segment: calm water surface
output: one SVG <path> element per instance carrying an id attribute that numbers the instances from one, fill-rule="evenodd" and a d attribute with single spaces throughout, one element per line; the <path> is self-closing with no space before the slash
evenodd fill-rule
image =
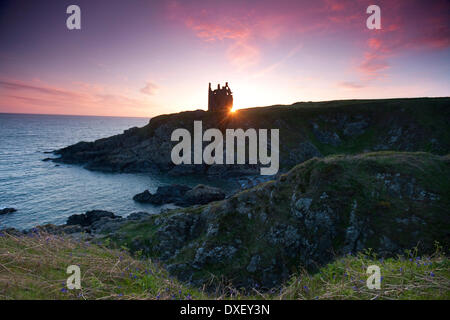
<path id="1" fill-rule="evenodd" d="M 148 123 L 149 118 L 86 117 L 80 116 L 29 115 L 16 114 L 0 114 L 0 208 L 15 207 L 18 211 L 14 213 L 0 216 L 0 229 L 7 227 L 26 229 L 45 223 L 64 224 L 68 216 L 94 209 L 108 210 L 124 217 L 135 211 L 159 212 L 161 207 L 136 203 L 132 200 L 132 196 L 148 188 L 153 193 L 158 186 L 171 183 L 181 183 L 192 185 L 199 183 L 218 184 L 204 179 L 185 179 L 168 177 L 161 175 L 105 173 L 89 171 L 79 166 L 60 164 L 41 160 L 52 155 L 44 153 L 81 141 L 89 141 L 121 133 L 132 126 L 142 126 Z"/>

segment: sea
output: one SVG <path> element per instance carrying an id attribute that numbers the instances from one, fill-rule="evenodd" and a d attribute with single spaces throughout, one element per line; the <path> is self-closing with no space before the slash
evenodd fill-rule
<path id="1" fill-rule="evenodd" d="M 48 152 L 82 141 L 90 141 L 122 133 L 126 129 L 143 126 L 150 122 L 148 118 L 48 115 L 13 114 L 0 113 L 0 209 L 12 207 L 18 211 L 0 216 L 0 229 L 12 227 L 22 230 L 49 223 L 56 224 L 64 224 L 69 216 L 96 209 L 110 211 L 125 217 L 133 212 L 144 211 L 157 215 L 162 209 L 174 207 L 173 205 L 155 206 L 148 204 L 139 204 L 131 199 L 134 195 L 147 189 L 154 193 L 158 186 L 180 183 L 192 186 L 199 183 L 205 183 L 216 186 L 220 185 L 220 181 L 211 181 L 204 177 L 172 177 L 162 174 L 138 173 L 107 173 L 90 171 L 78 165 L 59 164 L 42 160 L 53 155 Z"/>

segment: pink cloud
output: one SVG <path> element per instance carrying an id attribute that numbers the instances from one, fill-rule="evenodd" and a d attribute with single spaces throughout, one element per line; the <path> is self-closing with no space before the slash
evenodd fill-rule
<path id="1" fill-rule="evenodd" d="M 383 42 L 378 38 L 369 38 L 367 42 L 368 49 L 365 52 L 362 60 L 357 68 L 358 71 L 362 73 L 365 81 L 370 80 L 376 80 L 381 78 L 384 76 L 384 72 L 389 68 L 388 58 L 391 53 L 384 46 Z"/>
<path id="2" fill-rule="evenodd" d="M 222 41 L 227 41 L 228 45 L 226 52 L 226 56 L 233 65 L 237 67 L 246 67 L 257 62 L 259 58 L 259 53 L 260 49 L 254 43 L 254 34 L 255 22 L 250 19 L 242 19 L 241 13 L 236 16 L 231 15 L 231 12 L 225 12 L 216 7 L 210 7 L 200 10 L 194 7 L 190 7 L 184 3 L 182 5 L 178 2 L 172 2 L 169 7 L 170 17 L 173 20 L 181 21 L 188 29 L 192 30 L 197 37 L 202 40 L 209 43 L 216 43 Z M 213 10 L 219 10 L 219 14 Z"/>
<path id="3" fill-rule="evenodd" d="M 343 1 L 335 0 L 326 0 L 325 2 L 328 8 L 332 11 L 342 11 L 345 7 L 346 6 Z"/>
<path id="4" fill-rule="evenodd" d="M 2 87 L 14 91 L 31 91 L 37 93 L 45 94 L 50 95 L 57 96 L 61 98 L 72 99 L 81 98 L 80 94 L 63 89 L 46 86 L 31 84 L 20 81 L 16 81 L 0 80 L 0 87 Z"/>
<path id="5" fill-rule="evenodd" d="M 373 31 L 366 28 L 365 22 L 368 17 L 366 9 L 370 3 L 364 0 L 348 0 L 288 1 L 280 0 L 275 3 L 262 0 L 256 5 L 252 2 L 230 0 L 226 2 L 218 1 L 200 2 L 194 1 L 187 2 L 174 1 L 169 4 L 169 19 L 181 22 L 200 39 L 209 43 L 223 42 L 227 45 L 226 56 L 235 65 L 247 66 L 257 64 L 264 55 L 266 48 L 273 46 L 282 38 L 306 35 L 322 36 L 339 32 L 346 32 L 348 38 L 354 38 L 357 43 L 365 38 L 363 45 L 368 47 L 360 66 L 361 71 L 368 70 L 373 73 L 375 69 L 386 70 L 389 57 L 410 49 L 416 50 L 426 48 L 434 49 L 448 47 L 450 37 L 446 12 L 448 5 L 445 0 L 428 3 L 411 0 L 390 1 L 380 0 L 378 4 L 382 11 L 382 30 Z"/>
<path id="6" fill-rule="evenodd" d="M 388 63 L 383 55 L 378 55 L 375 53 L 370 53 L 368 52 L 364 54 L 364 59 L 360 65 L 359 70 L 369 78 L 367 79 L 377 79 L 381 77 L 382 72 L 389 68 L 389 64 Z"/>
<path id="7" fill-rule="evenodd" d="M 381 45 L 381 40 L 376 38 L 370 38 L 367 43 L 368 43 L 369 48 L 377 50 L 378 49 L 380 49 L 382 44 Z"/>
<path id="8" fill-rule="evenodd" d="M 340 86 L 356 88 L 355 83 L 365 87 L 369 81 L 378 81 L 386 78 L 391 69 L 392 59 L 407 51 L 436 50 L 449 47 L 450 37 L 447 18 L 448 4 L 439 0 L 432 3 L 410 0 L 391 1 L 381 0 L 377 3 L 381 8 L 382 30 L 367 30 L 366 25 L 367 14 L 366 9 L 371 3 L 364 0 L 348 0 L 288 1 L 280 0 L 275 4 L 262 0 L 256 6 L 253 2 L 237 1 L 199 3 L 195 1 L 185 2 L 172 2 L 169 8 L 170 18 L 180 22 L 201 40 L 211 44 L 223 43 L 226 47 L 224 54 L 228 61 L 238 70 L 256 66 L 262 68 L 255 74 L 262 74 L 264 70 L 271 70 L 266 66 L 262 66 L 260 62 L 265 61 L 266 50 L 275 47 L 286 38 L 301 40 L 303 36 L 312 37 L 324 37 L 338 33 L 345 33 L 348 39 L 354 39 L 355 46 L 363 52 L 360 57 L 351 57 L 352 60 L 357 60 L 352 71 L 356 71 L 361 79 L 355 82 L 349 81 L 341 83 Z M 275 61 L 270 65 L 278 65 Z"/>
<path id="9" fill-rule="evenodd" d="M 257 64 L 260 58 L 260 51 L 257 47 L 250 44 L 245 41 L 237 41 L 232 45 L 228 48 L 226 53 L 228 58 L 232 63 L 234 65 L 239 68 L 243 68 L 251 66 Z"/>
<path id="10" fill-rule="evenodd" d="M 156 94 L 159 88 L 157 85 L 151 82 L 147 82 L 145 86 L 140 90 L 140 92 L 150 96 Z"/>
<path id="11" fill-rule="evenodd" d="M 248 30 L 241 24 L 237 21 L 229 21 L 223 25 L 219 22 L 215 22 L 207 21 L 207 16 L 200 15 L 200 16 L 195 18 L 191 17 L 186 18 L 185 22 L 186 26 L 194 31 L 198 37 L 206 41 L 216 41 L 228 39 L 237 40 L 242 40 L 248 38 L 250 34 Z"/>
<path id="12" fill-rule="evenodd" d="M 2 78 L 0 81 L 0 111 L 10 112 L 33 113 L 66 114 L 103 115 L 128 116 L 148 116 L 151 110 L 151 106 L 148 102 L 138 99 L 129 97 L 125 95 L 93 85 L 82 83 L 76 85 L 70 90 L 46 84 L 39 81 L 31 81 L 27 82 L 23 81 Z M 11 106 L 15 107 L 11 111 Z"/>
<path id="13" fill-rule="evenodd" d="M 365 34 L 370 36 L 364 45 L 364 53 L 357 70 L 362 73 L 364 80 L 374 80 L 383 78 L 390 66 L 390 60 L 407 52 L 411 53 L 423 51 L 438 50 L 442 50 L 450 47 L 450 31 L 447 14 L 448 6 L 444 1 L 437 1 L 430 3 L 426 3 L 418 1 L 409 1 L 387 2 L 383 1 L 379 4 L 381 8 L 381 12 L 382 30 L 365 30 Z"/>
<path id="14" fill-rule="evenodd" d="M 345 24 L 347 17 L 345 12 L 339 12 L 348 6 L 331 0 L 314 2 L 304 1 L 291 2 L 282 0 L 276 3 L 263 1 L 257 5 L 252 2 L 237 1 L 235 5 L 233 1 L 223 2 L 209 2 L 200 4 L 194 1 L 190 2 L 184 2 L 172 1 L 168 7 L 169 20 L 181 22 L 184 26 L 193 31 L 198 38 L 208 43 L 224 42 L 228 47 L 226 51 L 226 56 L 233 65 L 244 68 L 258 63 L 266 47 L 276 46 L 278 40 L 286 36 L 305 34 L 309 32 L 331 29 L 330 24 Z M 332 11 L 336 16 L 337 22 L 329 21 L 327 15 Z M 355 15 L 353 13 L 350 19 L 354 19 Z"/>
<path id="15" fill-rule="evenodd" d="M 365 87 L 365 85 L 361 83 L 355 82 L 342 82 L 338 84 L 340 87 L 348 89 L 360 89 Z"/>

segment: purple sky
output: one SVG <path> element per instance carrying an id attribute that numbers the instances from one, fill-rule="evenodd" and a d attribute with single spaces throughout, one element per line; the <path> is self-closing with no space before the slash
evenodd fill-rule
<path id="1" fill-rule="evenodd" d="M 387 1 L 341 1 L 333 0 L 303 1 L 242 1 L 205 1 L 81 0 L 29 1 L 13 0 L 0 3 L 0 112 L 100 115 L 147 116 L 193 109 L 206 109 L 208 82 L 224 84 L 227 80 L 234 94 L 236 108 L 336 99 L 436 96 L 449 96 L 450 74 L 450 1 L 420 1 L 409 0 Z M 81 7 L 81 30 L 67 30 L 66 25 L 66 7 L 75 3 Z M 381 7 L 381 30 L 366 29 L 366 7 L 375 3 Z"/>

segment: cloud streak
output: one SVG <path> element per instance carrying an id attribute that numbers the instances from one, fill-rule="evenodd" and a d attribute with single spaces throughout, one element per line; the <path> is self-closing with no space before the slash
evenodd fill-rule
<path id="1" fill-rule="evenodd" d="M 407 1 L 402 0 L 397 2 L 380 1 L 382 28 L 381 30 L 364 30 L 363 35 L 367 35 L 367 39 L 363 44 L 363 55 L 355 70 L 360 73 L 361 77 L 359 83 L 363 86 L 369 82 L 381 80 L 387 77 L 391 68 L 392 61 L 406 53 L 410 54 L 444 50 L 450 48 L 450 29 L 447 15 L 446 14 L 449 8 L 447 2 L 438 0 L 433 2 L 413 1 L 415 0 Z"/>
<path id="2" fill-rule="evenodd" d="M 353 82 L 341 82 L 340 84 L 339 82 L 339 87 L 345 88 L 348 89 L 360 89 L 365 87 L 365 85 L 361 83 Z"/>
<path id="3" fill-rule="evenodd" d="M 151 82 L 147 82 L 145 86 L 139 91 L 144 94 L 149 95 L 151 96 L 156 94 L 159 88 L 157 85 Z"/>
<path id="4" fill-rule="evenodd" d="M 0 87 L 10 90 L 17 91 L 32 91 L 38 93 L 66 98 L 69 99 L 80 98 L 81 96 L 77 93 L 64 90 L 57 88 L 48 87 L 25 83 L 20 81 L 12 81 L 0 80 Z"/>
<path id="5" fill-rule="evenodd" d="M 5 79 L 0 79 L 0 110 L 7 110 L 11 112 L 10 107 L 14 106 L 13 112 L 22 112 L 60 114 L 108 115 L 112 115 L 121 116 L 125 115 L 146 116 L 153 107 L 149 102 L 113 92 L 110 92 L 97 86 L 84 83 L 78 85 L 74 85 L 74 89 L 70 90 L 49 85 L 39 82 L 29 82 Z"/>

